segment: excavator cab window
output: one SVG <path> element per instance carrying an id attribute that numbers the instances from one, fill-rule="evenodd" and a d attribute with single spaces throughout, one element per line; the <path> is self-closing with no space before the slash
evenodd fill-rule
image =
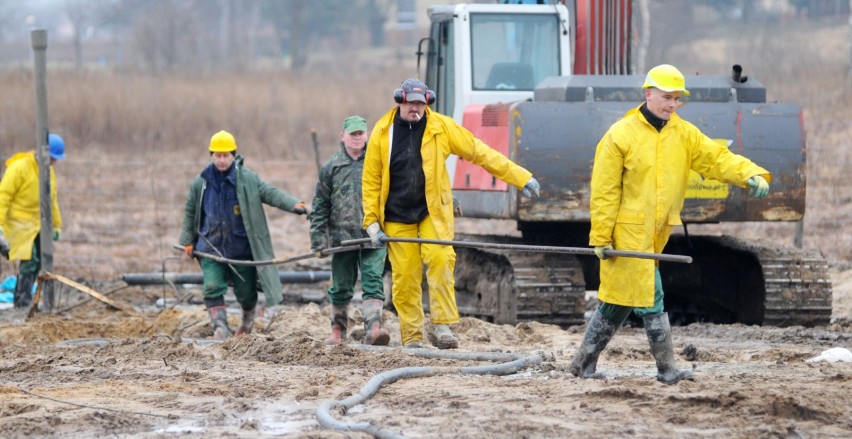
<path id="1" fill-rule="evenodd" d="M 426 77 L 426 84 L 435 91 L 437 98 L 432 108 L 443 114 L 453 114 L 455 83 L 453 68 L 454 55 L 452 42 L 453 38 L 453 30 L 452 22 L 451 20 L 433 22 L 430 32 Z"/>
<path id="2" fill-rule="evenodd" d="M 546 77 L 560 75 L 560 57 L 558 18 L 555 14 L 506 14 L 478 13 L 471 15 L 470 21 L 471 31 L 471 67 L 473 90 L 519 90 L 532 91 L 537 84 Z"/>

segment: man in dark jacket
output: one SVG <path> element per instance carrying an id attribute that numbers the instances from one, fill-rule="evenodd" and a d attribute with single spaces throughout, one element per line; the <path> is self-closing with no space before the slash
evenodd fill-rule
<path id="1" fill-rule="evenodd" d="M 369 135 L 365 119 L 357 115 L 345 118 L 341 135 L 341 148 L 322 166 L 312 205 L 311 222 L 311 247 L 321 257 L 327 256 L 322 251 L 327 248 L 340 245 L 340 241 L 368 237 L 361 225 L 363 217 L 361 198 L 361 181 L 366 143 Z M 363 312 L 366 334 L 364 343 L 374 345 L 388 345 L 389 333 L 382 325 L 382 311 L 385 297 L 382 276 L 387 252 L 386 248 L 375 248 L 336 253 L 331 258 L 333 286 L 328 291 L 332 308 L 331 315 L 332 335 L 325 343 L 332 345 L 345 341 L 348 319 L 347 307 L 352 299 L 359 268 L 360 266 L 363 304 Z"/>
<path id="2" fill-rule="evenodd" d="M 259 260 L 274 259 L 271 240 L 262 203 L 301 215 L 309 213 L 305 203 L 263 181 L 255 172 L 243 167 L 243 157 L 236 154 L 237 146 L 233 135 L 225 131 L 220 131 L 212 136 L 209 147 L 212 162 L 192 181 L 186 204 L 180 243 L 191 258 L 194 250 L 233 260 Z M 259 282 L 265 294 L 267 306 L 277 304 L 282 300 L 281 284 L 277 268 L 274 264 L 260 267 L 229 264 L 203 258 L 199 260 L 202 269 L 204 299 L 214 332 L 213 338 L 222 339 L 231 336 L 224 299 L 230 280 L 233 285 L 234 293 L 242 309 L 242 322 L 235 335 L 251 333 L 258 296 L 255 286 Z"/>

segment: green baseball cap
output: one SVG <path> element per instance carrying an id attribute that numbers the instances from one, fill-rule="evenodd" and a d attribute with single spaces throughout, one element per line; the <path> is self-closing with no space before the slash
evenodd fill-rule
<path id="1" fill-rule="evenodd" d="M 346 118 L 343 123 L 343 132 L 350 133 L 358 131 L 367 131 L 367 124 L 365 119 L 359 116 L 355 115 Z"/>

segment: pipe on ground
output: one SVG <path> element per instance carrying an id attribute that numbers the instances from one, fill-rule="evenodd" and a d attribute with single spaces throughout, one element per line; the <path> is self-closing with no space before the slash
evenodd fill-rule
<path id="1" fill-rule="evenodd" d="M 176 284 L 203 284 L 203 277 L 201 273 L 151 272 L 153 273 L 126 273 L 121 276 L 122 280 L 130 285 L 159 285 L 170 282 Z M 331 271 L 279 271 L 279 278 L 282 283 L 311 283 L 327 281 L 331 278 Z"/>
<path id="2" fill-rule="evenodd" d="M 429 349 L 405 349 L 402 351 L 419 357 L 477 361 L 504 361 L 496 365 L 461 367 L 457 368 L 409 367 L 386 371 L 375 376 L 355 394 L 343 400 L 328 400 L 321 403 L 316 412 L 317 419 L 323 427 L 340 431 L 358 431 L 367 433 L 382 439 L 392 439 L 405 438 L 402 434 L 364 422 L 348 423 L 337 420 L 330 411 L 342 409 L 343 414 L 352 408 L 363 403 L 376 394 L 381 387 L 403 379 L 458 373 L 468 375 L 509 375 L 529 366 L 543 361 L 543 357 L 538 353 L 524 357 L 518 354 L 486 352 L 437 351 Z M 395 348 L 352 344 L 348 347 L 364 351 L 380 351 L 391 350 Z"/>

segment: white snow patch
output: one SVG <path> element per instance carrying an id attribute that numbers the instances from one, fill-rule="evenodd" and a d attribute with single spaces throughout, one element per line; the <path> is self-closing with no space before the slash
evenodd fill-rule
<path id="1" fill-rule="evenodd" d="M 830 363 L 839 362 L 852 362 L 852 353 L 849 349 L 836 347 L 827 350 L 823 352 L 819 355 L 815 357 L 805 360 L 808 363 L 812 363 L 821 361 L 832 362 Z"/>

